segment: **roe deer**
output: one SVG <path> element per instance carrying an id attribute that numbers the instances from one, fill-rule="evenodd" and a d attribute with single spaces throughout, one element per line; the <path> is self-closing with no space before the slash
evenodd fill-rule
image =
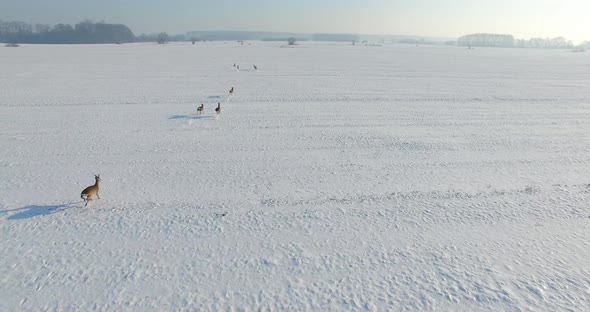
<path id="1" fill-rule="evenodd" d="M 201 104 L 197 109 L 199 115 L 202 115 L 204 108 L 204 104 Z"/>
<path id="2" fill-rule="evenodd" d="M 81 198 L 86 202 L 85 206 L 87 206 L 88 202 L 92 200 L 92 195 L 96 194 L 97 198 L 100 199 L 99 194 L 99 184 L 101 180 L 100 175 L 95 175 L 95 184 L 84 189 L 81 193 Z"/>
<path id="3" fill-rule="evenodd" d="M 215 110 L 217 114 L 220 114 L 221 112 L 220 103 L 218 103 L 218 106 Z"/>

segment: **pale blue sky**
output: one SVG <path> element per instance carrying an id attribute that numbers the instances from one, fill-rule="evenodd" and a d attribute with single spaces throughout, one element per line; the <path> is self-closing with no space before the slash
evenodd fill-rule
<path id="1" fill-rule="evenodd" d="M 357 0 L 171 0 L 167 1 L 147 0 L 0 0 L 0 19 L 53 24 L 60 22 L 75 23 L 85 19 L 127 24 L 135 33 L 166 31 L 170 33 L 183 33 L 190 30 L 242 30 L 265 31 L 359 33 L 367 34 L 400 34 L 445 37 L 455 37 L 475 32 L 511 33 L 520 38 L 555 36 L 562 35 L 577 42 L 590 39 L 590 0 Z"/>

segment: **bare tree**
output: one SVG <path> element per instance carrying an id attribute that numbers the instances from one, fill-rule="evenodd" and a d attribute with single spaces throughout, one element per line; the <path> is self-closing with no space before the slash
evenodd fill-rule
<path id="1" fill-rule="evenodd" d="M 52 28 L 48 25 L 44 24 L 36 24 L 34 27 L 34 32 L 38 34 L 45 33 L 49 32 L 51 29 Z"/>
<path id="2" fill-rule="evenodd" d="M 157 43 L 159 44 L 163 44 L 168 43 L 169 39 L 169 37 L 167 33 L 165 32 L 163 32 L 159 34 L 157 38 Z"/>

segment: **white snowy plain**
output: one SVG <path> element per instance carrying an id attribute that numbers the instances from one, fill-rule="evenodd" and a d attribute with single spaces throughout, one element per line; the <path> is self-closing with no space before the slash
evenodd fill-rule
<path id="1" fill-rule="evenodd" d="M 346 44 L 304 43 L 288 48 L 277 42 L 213 43 L 192 44 L 61 45 L 22 45 L 18 48 L 0 48 L 0 311 L 216 311 L 475 310 L 549 310 L 590 310 L 590 54 L 561 51 L 390 45 L 371 47 Z M 101 174 L 100 197 L 85 208 L 79 192 L 94 183 L 93 174 Z M 217 119 L 213 110 L 219 101 L 223 111 Z M 203 117 L 196 114 L 199 103 L 206 105 Z"/>

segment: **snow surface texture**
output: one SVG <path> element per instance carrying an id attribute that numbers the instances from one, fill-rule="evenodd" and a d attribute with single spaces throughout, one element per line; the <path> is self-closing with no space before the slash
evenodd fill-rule
<path id="1" fill-rule="evenodd" d="M 0 310 L 114 311 L 219 310 L 536 310 L 590 310 L 590 54 L 557 51 L 414 46 L 363 47 L 346 44 L 303 43 L 292 48 L 276 43 L 253 42 L 243 45 L 229 43 L 50 46 L 40 45 L 0 50 Z M 94 182 L 93 174 L 102 174 L 101 197 L 84 208 L 79 192 Z M 206 113 L 198 117 L 196 108 L 204 102 Z M 222 114 L 215 117 L 216 102 L 221 102 Z"/>

